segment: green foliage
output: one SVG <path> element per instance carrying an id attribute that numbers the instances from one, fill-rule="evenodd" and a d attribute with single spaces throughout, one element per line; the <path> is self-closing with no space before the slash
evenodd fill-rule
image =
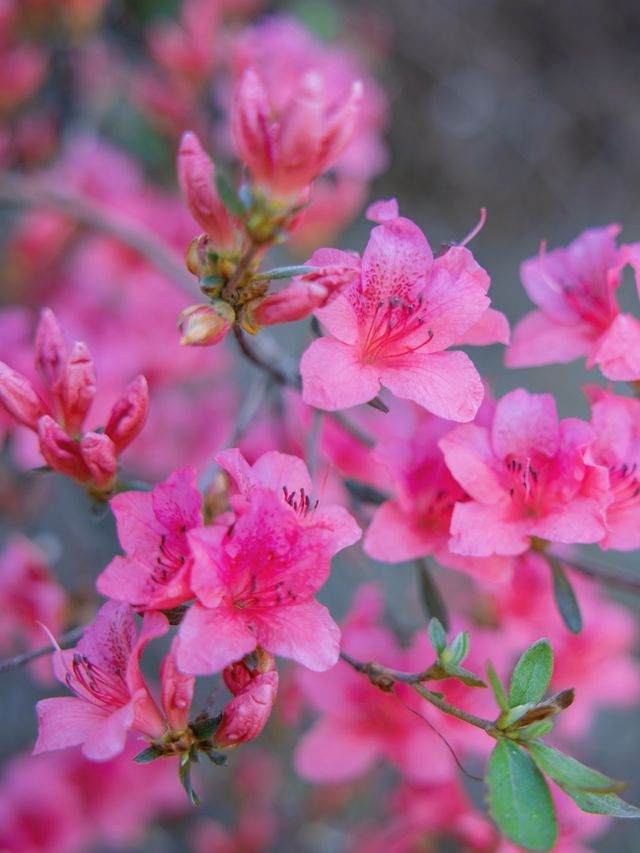
<path id="1" fill-rule="evenodd" d="M 227 177 L 217 168 L 215 175 L 215 181 L 218 194 L 224 206 L 230 214 L 241 217 L 245 214 L 245 209 L 235 189 Z"/>
<path id="2" fill-rule="evenodd" d="M 163 756 L 164 752 L 159 748 L 154 746 L 150 746 L 134 756 L 133 761 L 141 764 L 148 763 Z"/>
<path id="3" fill-rule="evenodd" d="M 496 745 L 489 760 L 486 777 L 487 796 L 490 813 L 505 836 L 516 844 L 533 851 L 546 851 L 552 849 L 557 838 L 558 830 L 554 807 L 549 788 L 543 776 L 530 757 L 520 746 L 506 739 L 500 739 Z"/>
<path id="4" fill-rule="evenodd" d="M 487 671 L 487 676 L 498 705 L 502 711 L 507 711 L 509 708 L 508 700 L 503 686 L 493 666 L 490 661 L 487 661 L 486 667 Z"/>
<path id="5" fill-rule="evenodd" d="M 459 665 L 467 656 L 469 649 L 469 637 L 466 631 L 460 632 L 448 645 L 445 631 L 440 621 L 434 617 L 429 624 L 429 633 L 432 644 L 437 655 L 437 664 L 430 669 L 433 679 L 455 678 L 470 687 L 486 687 L 485 682 L 473 673 Z"/>
<path id="6" fill-rule="evenodd" d="M 547 690 L 551 679 L 553 668 L 553 653 L 547 639 L 540 639 L 524 652 L 518 661 L 513 672 L 510 683 L 508 700 L 510 708 L 525 703 L 538 703 L 544 696 Z"/>
<path id="7" fill-rule="evenodd" d="M 597 771 L 590 768 L 571 757 L 554 748 L 540 742 L 535 742 L 528 745 L 529 752 L 539 768 L 563 789 L 570 788 L 588 792 L 609 793 L 621 790 L 625 787 L 625 783 L 619 782 Z"/>
<path id="8" fill-rule="evenodd" d="M 196 751 L 191 751 L 180 756 L 179 771 L 179 775 L 180 781 L 189 799 L 190 803 L 194 806 L 200 805 L 200 801 L 192 786 L 191 777 L 191 763 L 198 760 Z"/>
<path id="9" fill-rule="evenodd" d="M 573 589 L 562 565 L 555 557 L 545 553 L 547 562 L 551 569 L 552 573 L 554 596 L 558 610 L 568 629 L 576 634 L 580 633 L 583 624 L 580 609 Z"/>
<path id="10" fill-rule="evenodd" d="M 260 274 L 255 277 L 261 279 L 276 280 L 287 279 L 296 276 L 301 276 L 316 270 L 316 266 L 304 265 L 294 265 L 275 268 L 268 271 L 259 273 Z"/>

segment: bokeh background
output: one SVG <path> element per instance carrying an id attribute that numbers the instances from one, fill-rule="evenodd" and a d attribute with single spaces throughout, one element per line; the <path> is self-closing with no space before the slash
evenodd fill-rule
<path id="1" fill-rule="evenodd" d="M 476 257 L 491 272 L 493 303 L 514 322 L 530 308 L 518 276 L 519 262 L 536 253 L 542 238 L 552 247 L 565 244 L 586 227 L 620 221 L 626 241 L 640 239 L 640 7 L 633 0 L 552 2 L 478 0 L 311 0 L 265 4 L 264 12 L 286 12 L 298 16 L 324 38 L 341 37 L 369 61 L 389 100 L 389 167 L 375 180 L 370 198 L 397 196 L 403 213 L 420 223 L 433 246 L 463 237 L 476 223 L 481 206 L 488 210 L 487 224 L 473 245 Z M 41 104 L 66 137 L 76 131 L 95 133 L 128 151 L 142 163 L 149 182 L 164 189 L 174 188 L 172 140 L 156 133 L 130 99 L 118 70 L 118 57 L 136 65 L 145 56 L 145 29 L 151 21 L 175 14 L 177 3 L 170 0 L 113 0 L 106 4 L 99 30 L 103 63 L 79 76 L 71 70 L 91 38 L 60 29 L 41 30 L 36 38 L 50 49 L 51 58 Z M 59 575 L 81 603 L 97 571 L 109 561 L 116 547 L 112 520 L 107 515 L 92 518 L 81 493 L 60 478 L 36 481 L 18 473 L 6 453 L 0 479 L 3 535 L 17 528 L 38 539 L 53 561 Z M 340 789 L 316 792 L 295 778 L 287 762 L 295 737 L 282 719 L 274 721 L 254 751 L 267 747 L 283 757 L 277 797 L 281 823 L 276 850 L 334 853 L 345 849 L 345 828 L 366 809 L 368 791 L 362 786 L 346 796 Z M 587 416 L 581 385 L 600 380 L 574 364 L 510 372 L 503 367 L 501 347 L 477 351 L 473 357 L 499 394 L 523 384 L 531 391 L 553 391 L 562 415 Z M 638 709 L 602 713 L 584 758 L 631 782 L 627 799 L 640 803 Z M 20 670 L 2 675 L 0 749 L 5 757 L 31 746 L 36 728 L 32 702 L 44 693 Z M 421 619 L 410 572 L 373 566 L 366 571 L 388 587 L 390 611 L 399 624 L 412 627 Z M 207 802 L 204 812 L 232 823 L 237 792 L 225 771 L 209 768 L 199 785 Z M 184 817 L 175 817 L 151 830 L 137 849 L 156 852 L 184 850 Z M 351 588 L 364 577 L 359 569 L 339 564 L 323 598 L 339 617 L 344 612 Z M 639 849 L 640 836 L 634 822 L 619 821 L 594 848 L 605 853 Z M 370 227 L 360 217 L 339 240 L 342 246 L 361 250 Z M 24 298 L 10 269 L 3 269 L 2 302 L 9 304 Z M 0 209 L 1 234 L 10 234 L 16 219 L 15 209 Z M 630 280 L 623 285 L 622 304 L 632 307 L 636 296 Z M 607 560 L 634 569 L 638 558 L 607 555 Z M 294 349 L 307 331 L 282 339 Z M 261 785 L 275 784 L 268 768 Z M 637 601 L 626 602 L 638 614 Z"/>

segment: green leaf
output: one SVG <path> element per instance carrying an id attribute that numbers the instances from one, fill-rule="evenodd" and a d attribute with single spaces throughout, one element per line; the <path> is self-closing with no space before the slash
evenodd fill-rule
<path id="1" fill-rule="evenodd" d="M 493 666 L 490 661 L 487 661 L 486 668 L 489 681 L 498 705 L 503 712 L 509 709 L 509 705 L 504 688 Z"/>
<path id="2" fill-rule="evenodd" d="M 636 819 L 640 818 L 640 809 L 626 802 L 614 793 L 601 793 L 575 790 L 568 788 L 562 788 L 565 792 L 579 807 L 582 811 L 593 814 L 601 814 L 619 818 Z"/>
<path id="3" fill-rule="evenodd" d="M 546 719 L 548 720 L 541 720 L 530 725 L 526 725 L 518 728 L 517 737 L 519 741 L 527 740 L 532 740 L 536 738 L 540 738 L 552 731 L 554 724 L 552 720 Z"/>
<path id="4" fill-rule="evenodd" d="M 516 665 L 511 678 L 508 697 L 510 708 L 527 703 L 537 703 L 543 698 L 549 685 L 553 669 L 553 653 L 547 639 L 540 639 L 523 653 Z"/>
<path id="5" fill-rule="evenodd" d="M 554 556 L 544 554 L 552 572 L 554 595 L 558 610 L 567 628 L 574 634 L 580 633 L 583 623 L 578 603 L 573 589 L 562 565 Z"/>
<path id="6" fill-rule="evenodd" d="M 420 591 L 423 608 L 428 618 L 437 618 L 440 622 L 446 631 L 449 623 L 446 604 L 433 578 L 425 561 L 421 559 L 418 563 Z"/>
<path id="7" fill-rule="evenodd" d="M 428 629 L 431 642 L 438 656 L 446 649 L 447 645 L 446 635 L 443 627 L 440 621 L 436 618 L 432 618 L 429 623 Z"/>
<path id="8" fill-rule="evenodd" d="M 223 204 L 230 213 L 236 216 L 244 216 L 245 210 L 233 186 L 226 176 L 220 171 L 216 169 L 215 178 L 216 189 Z"/>
<path id="9" fill-rule="evenodd" d="M 471 687 L 486 688 L 487 684 L 481 679 L 473 673 L 462 667 L 450 664 L 445 667 L 444 668 L 448 677 L 454 677 L 466 685 Z"/>
<path id="10" fill-rule="evenodd" d="M 182 785 L 188 796 L 190 803 L 194 806 L 198 806 L 200 803 L 199 799 L 192 786 L 191 777 L 191 773 L 192 753 L 185 753 L 180 757 L 179 772 L 179 777 Z"/>
<path id="11" fill-rule="evenodd" d="M 214 750 L 210 750 L 205 753 L 211 762 L 218 766 L 226 767 L 228 764 L 228 758 L 225 754 L 218 752 Z"/>
<path id="12" fill-rule="evenodd" d="M 215 717 L 200 720 L 196 720 L 190 727 L 198 741 L 205 741 L 211 739 L 219 727 L 223 715 L 219 714 Z"/>
<path id="13" fill-rule="evenodd" d="M 622 790 L 626 785 L 584 765 L 575 759 L 544 743 L 536 742 L 528 745 L 529 751 L 536 765 L 554 781 L 562 787 L 586 792 L 609 793 Z"/>
<path id="14" fill-rule="evenodd" d="M 548 785 L 529 755 L 512 741 L 499 740 L 490 757 L 487 769 L 486 780 L 489 809 L 501 832 L 517 845 L 533 851 L 547 851 L 552 849 L 556 841 L 558 830 L 553 803 Z"/>
<path id="15" fill-rule="evenodd" d="M 272 269 L 258 274 L 255 278 L 262 279 L 277 280 L 290 278 L 296 276 L 301 276 L 315 271 L 318 267 L 307 265 L 295 265 L 293 266 L 285 266 Z"/>
<path id="16" fill-rule="evenodd" d="M 164 752 L 156 746 L 150 746 L 134 756 L 133 761 L 141 764 L 148 763 L 163 756 Z"/>
<path id="17" fill-rule="evenodd" d="M 469 641 L 468 632 L 464 631 L 458 634 L 449 645 L 442 657 L 445 661 L 456 665 L 462 662 L 467 656 L 469 649 Z"/>

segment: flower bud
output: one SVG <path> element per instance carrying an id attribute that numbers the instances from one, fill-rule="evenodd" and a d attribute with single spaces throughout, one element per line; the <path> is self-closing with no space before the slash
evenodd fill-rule
<path id="1" fill-rule="evenodd" d="M 277 292 L 255 302 L 255 306 L 250 309 L 250 316 L 253 325 L 264 326 L 300 320 L 306 317 L 319 307 L 324 304 L 329 294 L 329 290 L 319 283 L 310 282 L 306 283 L 294 283 Z"/>
<path id="2" fill-rule="evenodd" d="M 231 306 L 222 300 L 217 300 L 210 305 L 196 305 L 186 309 L 179 317 L 178 322 L 182 334 L 181 345 L 203 346 L 213 345 L 221 341 L 230 329 L 236 318 L 235 312 Z"/>
<path id="3" fill-rule="evenodd" d="M 277 695 L 278 685 L 278 675 L 276 671 L 270 671 L 256 676 L 226 705 L 223 711 L 222 719 L 214 737 L 214 746 L 218 748 L 232 748 L 242 743 L 248 742 L 258 736 L 264 727 L 271 713 Z"/>
<path id="4" fill-rule="evenodd" d="M 108 487 L 113 484 L 117 470 L 117 461 L 115 447 L 111 439 L 103 433 L 87 432 L 82 438 L 79 444 L 81 456 L 87 467 L 94 483 L 101 488 Z"/>
<path id="5" fill-rule="evenodd" d="M 84 420 L 92 404 L 96 390 L 94 364 L 88 348 L 84 343 L 76 342 L 73 347 L 65 363 L 59 383 L 59 398 L 61 403 L 65 429 L 69 435 L 76 435 L 80 434 Z"/>
<path id="6" fill-rule="evenodd" d="M 58 384 L 61 379 L 67 359 L 68 352 L 63 332 L 54 313 L 49 309 L 43 309 L 36 333 L 35 346 L 35 362 L 37 370 L 48 388 L 55 392 Z"/>
<path id="7" fill-rule="evenodd" d="M 27 378 L 12 369 L 0 361 L 0 402 L 6 410 L 17 422 L 34 430 L 38 429 L 38 421 L 41 417 L 49 412 L 48 408 L 39 396 Z"/>
<path id="8" fill-rule="evenodd" d="M 112 408 L 109 420 L 103 432 L 113 441 L 117 456 L 139 435 L 145 424 L 148 412 L 148 385 L 144 376 L 139 376 L 129 384 L 121 398 L 116 402 Z"/>
<path id="9" fill-rule="evenodd" d="M 275 661 L 273 655 L 258 646 L 255 651 L 225 668 L 223 672 L 223 679 L 226 686 L 233 695 L 237 695 L 241 691 L 258 675 L 275 671 Z"/>
<path id="10" fill-rule="evenodd" d="M 69 437 L 55 421 L 51 416 L 45 414 L 38 422 L 39 446 L 46 463 L 53 469 L 82 483 L 86 482 L 92 478 L 87 466 L 82 458 L 79 444 Z"/>
<path id="11" fill-rule="evenodd" d="M 234 221 L 222 203 L 215 186 L 215 166 L 203 149 L 196 135 L 190 131 L 183 134 L 178 152 L 178 176 L 181 189 L 190 211 L 198 223 L 211 238 L 215 247 L 223 249 L 233 249 L 235 244 L 234 233 Z"/>

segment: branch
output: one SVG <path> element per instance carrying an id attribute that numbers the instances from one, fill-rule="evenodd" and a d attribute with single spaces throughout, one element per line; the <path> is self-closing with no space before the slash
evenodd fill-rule
<path id="1" fill-rule="evenodd" d="M 373 685 L 378 687 L 385 692 L 392 692 L 395 683 L 403 683 L 408 685 L 423 698 L 443 712 L 469 724 L 481 729 L 491 736 L 496 738 L 502 735 L 492 721 L 481 718 L 466 712 L 449 703 L 425 687 L 422 683 L 429 680 L 441 680 L 447 676 L 439 668 L 436 664 L 423 672 L 415 673 L 407 673 L 385 667 L 375 662 L 360 662 L 344 652 L 340 652 L 340 657 L 353 668 L 367 677 Z"/>
<path id="2" fill-rule="evenodd" d="M 53 643 L 37 649 L 4 660 L 0 660 L 0 673 L 24 666 L 34 660 L 56 651 L 57 647 Z M 62 648 L 72 647 L 83 635 L 88 626 L 84 625 L 75 628 L 67 632 L 60 637 L 59 646 Z"/>
<path id="3" fill-rule="evenodd" d="M 0 182 L 0 203 L 6 206 L 34 208 L 42 207 L 54 209 L 95 230 L 107 234 L 132 249 L 163 273 L 171 278 L 190 294 L 194 293 L 193 282 L 180 255 L 172 249 L 145 226 L 113 212 L 105 206 L 78 194 L 14 176 L 5 176 Z"/>

